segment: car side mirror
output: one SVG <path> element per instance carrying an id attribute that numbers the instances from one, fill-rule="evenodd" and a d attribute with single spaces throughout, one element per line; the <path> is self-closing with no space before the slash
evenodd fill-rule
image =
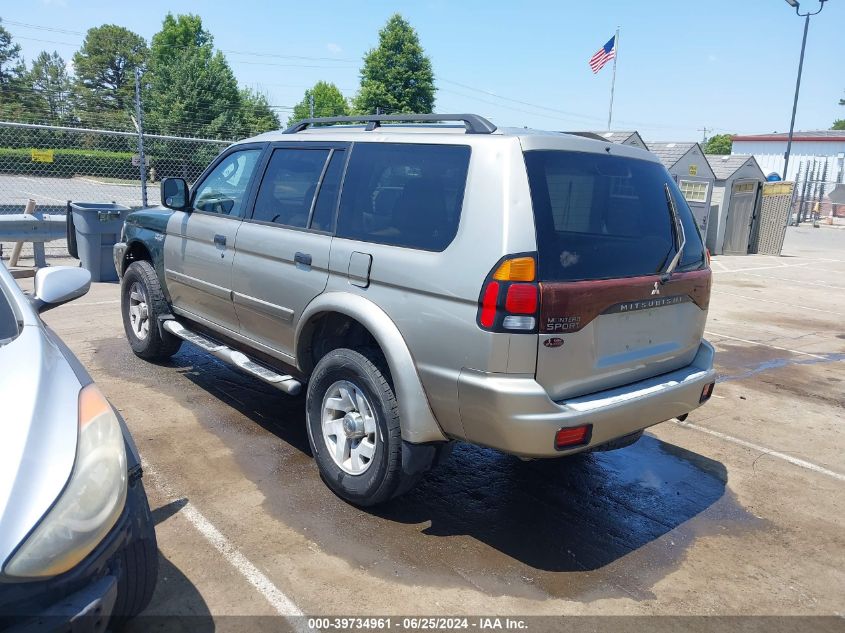
<path id="1" fill-rule="evenodd" d="M 57 266 L 39 269 L 35 277 L 32 301 L 37 311 L 41 313 L 85 295 L 90 288 L 91 276 L 89 270 L 79 267 Z"/>
<path id="2" fill-rule="evenodd" d="M 176 210 L 187 210 L 188 205 L 189 193 L 187 182 L 182 178 L 164 178 L 161 182 L 161 201 L 162 205 L 168 208 Z"/>

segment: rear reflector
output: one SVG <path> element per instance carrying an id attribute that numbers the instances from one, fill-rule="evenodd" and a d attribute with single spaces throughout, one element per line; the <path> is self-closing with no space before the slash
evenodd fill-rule
<path id="1" fill-rule="evenodd" d="M 499 284 L 496 282 L 490 282 L 486 287 L 483 294 L 480 318 L 481 325 L 486 328 L 491 328 L 495 322 L 496 312 L 496 307 L 498 298 Z"/>
<path id="2" fill-rule="evenodd" d="M 586 444 L 589 442 L 591 431 L 591 425 L 577 426 L 579 427 L 563 428 L 556 433 L 555 440 L 555 447 L 559 449 Z"/>
<path id="3" fill-rule="evenodd" d="M 702 403 L 709 399 L 712 395 L 715 383 L 708 383 L 703 389 L 700 398 L 700 403 Z"/>
<path id="4" fill-rule="evenodd" d="M 536 285 L 530 284 L 519 283 L 510 285 L 507 292 L 505 305 L 507 312 L 515 314 L 535 314 L 538 303 L 538 289 Z"/>
<path id="5" fill-rule="evenodd" d="M 533 257 L 519 257 L 506 260 L 500 265 L 493 275 L 493 279 L 504 281 L 520 281 L 527 282 L 534 281 L 535 277 L 535 261 Z"/>

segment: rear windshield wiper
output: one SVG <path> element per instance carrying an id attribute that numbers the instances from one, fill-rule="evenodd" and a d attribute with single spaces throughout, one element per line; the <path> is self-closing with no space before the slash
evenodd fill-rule
<path id="1" fill-rule="evenodd" d="M 683 225 L 678 214 L 677 209 L 668 184 L 664 184 L 664 188 L 669 212 L 674 227 L 673 234 L 675 238 L 676 246 L 676 253 L 664 271 L 661 277 L 661 281 L 665 283 L 679 264 L 686 243 L 686 239 Z"/>

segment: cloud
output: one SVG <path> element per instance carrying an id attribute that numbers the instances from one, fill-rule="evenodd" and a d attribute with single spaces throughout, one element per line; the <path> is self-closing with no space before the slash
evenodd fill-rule
<path id="1" fill-rule="evenodd" d="M 713 62 L 717 61 L 718 57 L 714 54 L 709 54 L 708 56 L 708 60 L 709 62 Z"/>
<path id="2" fill-rule="evenodd" d="M 343 52 L 343 50 L 341 46 L 335 43 L 330 42 L 326 46 L 329 52 L 330 52 L 334 54 L 339 54 Z"/>

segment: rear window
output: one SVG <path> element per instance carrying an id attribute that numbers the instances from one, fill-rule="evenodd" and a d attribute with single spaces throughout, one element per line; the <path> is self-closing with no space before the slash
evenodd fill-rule
<path id="1" fill-rule="evenodd" d="M 673 228 L 664 188 L 668 185 L 684 227 L 687 244 L 677 270 L 694 269 L 704 265 L 704 251 L 700 236 L 686 201 L 665 168 L 658 163 L 602 154 L 554 151 L 532 151 L 525 154 L 537 232 L 539 279 L 546 281 L 570 281 L 627 277 L 661 273 L 675 254 Z"/>
<path id="2" fill-rule="evenodd" d="M 468 146 L 383 143 L 356 143 L 352 151 L 344 180 L 336 234 L 340 237 L 441 252 L 455 237 L 459 222 L 471 150 Z"/>

